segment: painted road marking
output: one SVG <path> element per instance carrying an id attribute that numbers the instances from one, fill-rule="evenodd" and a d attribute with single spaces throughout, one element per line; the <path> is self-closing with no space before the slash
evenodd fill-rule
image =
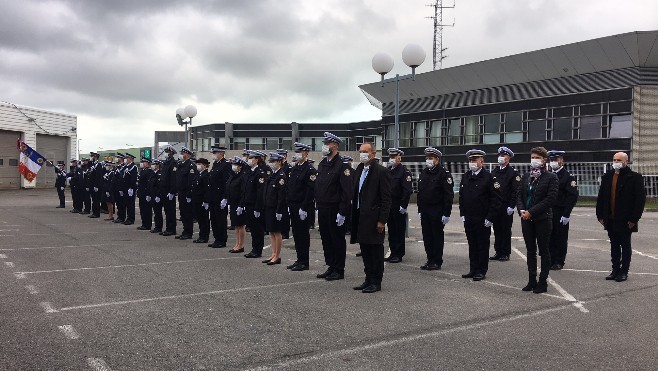
<path id="1" fill-rule="evenodd" d="M 75 340 L 80 338 L 80 336 L 77 332 L 73 327 L 72 325 L 63 325 L 58 327 L 60 330 L 67 338 L 71 340 Z"/>
<path id="2" fill-rule="evenodd" d="M 47 302 L 41 302 L 40 305 L 45 311 L 47 313 L 57 313 L 58 311 L 53 307 L 51 303 Z"/>
<path id="3" fill-rule="evenodd" d="M 0 259 L 7 259 L 8 258 L 7 255 L 3 254 L 0 254 Z"/>
<path id="4" fill-rule="evenodd" d="M 34 247 L 14 248 L 0 248 L 0 251 L 16 251 L 27 250 L 50 249 L 68 248 L 83 247 L 89 247 L 112 246 L 123 246 L 123 244 L 110 243 L 112 244 L 99 244 L 81 245 L 77 245 L 55 246 Z M 132 242 L 138 242 L 142 240 L 137 241 L 129 241 Z"/>
<path id="5" fill-rule="evenodd" d="M 15 267 L 15 264 L 12 262 L 5 262 L 5 264 L 6 266 L 11 268 Z"/>
<path id="6" fill-rule="evenodd" d="M 96 371 L 111 371 L 111 370 L 106 363 L 102 358 L 87 358 L 87 363 L 89 367 Z"/>

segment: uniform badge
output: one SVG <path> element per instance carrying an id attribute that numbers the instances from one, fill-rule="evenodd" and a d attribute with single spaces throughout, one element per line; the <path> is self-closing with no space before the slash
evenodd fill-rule
<path id="1" fill-rule="evenodd" d="M 173 171 L 176 171 L 177 169 L 178 168 L 174 166 L 173 169 Z"/>
<path id="2" fill-rule="evenodd" d="M 282 177 L 279 181 L 280 186 L 281 185 L 284 185 L 285 183 L 285 181 Z"/>
<path id="3" fill-rule="evenodd" d="M 194 174 L 195 173 L 194 169 L 190 169 L 190 174 Z"/>
<path id="4" fill-rule="evenodd" d="M 518 174 L 515 179 L 516 181 L 520 181 L 521 179 L 521 178 Z"/>
<path id="5" fill-rule="evenodd" d="M 311 176 L 309 177 L 311 181 L 315 181 L 316 180 L 316 176 L 315 174 L 311 174 L 313 175 L 309 175 Z"/>
<path id="6" fill-rule="evenodd" d="M 448 184 L 453 184 L 453 179 L 452 178 L 448 178 L 447 181 Z"/>
<path id="7" fill-rule="evenodd" d="M 411 182 L 412 178 L 411 180 L 411 176 L 407 176 L 406 179 L 407 182 Z"/>
<path id="8" fill-rule="evenodd" d="M 259 183 L 262 183 L 260 184 L 264 183 L 265 179 L 261 177 L 260 179 L 259 177 Z"/>
<path id="9" fill-rule="evenodd" d="M 571 181 L 570 185 L 572 186 L 570 187 L 576 187 L 576 181 Z"/>
<path id="10" fill-rule="evenodd" d="M 499 182 L 494 182 L 494 187 L 495 189 L 499 189 L 501 186 Z"/>
<path id="11" fill-rule="evenodd" d="M 351 174 L 349 169 L 345 169 L 344 171 L 344 175 L 346 176 L 350 176 L 350 174 Z"/>

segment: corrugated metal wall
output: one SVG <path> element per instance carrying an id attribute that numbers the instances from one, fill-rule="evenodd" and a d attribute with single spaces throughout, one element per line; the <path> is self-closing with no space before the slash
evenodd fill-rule
<path id="1" fill-rule="evenodd" d="M 633 128 L 632 141 L 633 157 L 631 160 L 637 165 L 642 166 L 658 164 L 658 86 L 652 85 L 643 85 L 634 87 L 633 112 Z"/>

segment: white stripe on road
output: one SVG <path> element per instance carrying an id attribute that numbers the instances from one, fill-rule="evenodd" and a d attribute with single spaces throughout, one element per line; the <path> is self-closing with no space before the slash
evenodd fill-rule
<path id="1" fill-rule="evenodd" d="M 589 313 L 589 310 L 585 308 L 582 302 L 578 300 L 570 294 L 558 284 L 551 278 L 549 277 L 547 281 L 550 284 L 567 300 L 571 302 L 574 307 L 578 308 L 581 312 L 585 313 Z M 520 256 L 521 256 L 523 260 L 527 262 L 527 257 L 516 248 L 512 246 L 512 250 Z"/>
<path id="2" fill-rule="evenodd" d="M 566 271 L 581 272 L 602 273 L 610 273 L 610 271 L 595 270 L 577 269 L 572 269 L 564 268 L 561 270 Z M 628 274 L 633 275 L 641 275 L 658 276 L 658 273 L 654 273 L 636 272 L 631 272 Z"/>
<path id="3" fill-rule="evenodd" d="M 68 339 L 73 340 L 78 339 L 81 337 L 73 327 L 72 325 L 61 325 L 63 326 L 58 326 L 59 329 Z"/>
<path id="4" fill-rule="evenodd" d="M 79 232 L 64 232 L 42 233 L 29 234 L 11 235 L 0 235 L 0 236 L 7 237 L 14 237 L 33 236 L 42 236 L 63 235 L 68 235 L 89 234 L 97 234 L 102 232 L 92 231 L 81 231 Z M 19 230 L 14 230 L 17 231 Z"/>
<path id="5" fill-rule="evenodd" d="M 38 291 L 34 285 L 26 285 L 25 287 L 28 291 L 29 293 L 33 295 L 38 294 Z"/>
<path id="6" fill-rule="evenodd" d="M 110 243 L 112 244 L 100 244 L 82 245 L 78 245 L 56 246 L 34 247 L 12 248 L 0 248 L 0 251 L 17 251 L 26 250 L 49 249 L 69 248 L 80 247 L 89 247 L 112 246 L 122 246 L 123 244 Z M 140 242 L 138 241 L 125 241 L 128 242 Z"/>
<path id="7" fill-rule="evenodd" d="M 0 232 L 17 232 L 21 230 L 19 229 L 4 229 L 0 230 Z"/>
<path id="8" fill-rule="evenodd" d="M 533 311 L 517 315 L 479 322 L 427 333 L 402 337 L 403 338 L 392 340 L 386 340 L 351 348 L 327 352 L 265 366 L 254 368 L 249 370 L 256 371 L 267 370 L 275 368 L 287 368 L 291 366 L 303 364 L 324 359 L 340 359 L 347 355 L 359 353 L 387 347 L 395 346 L 401 344 L 413 342 L 430 338 L 436 338 L 444 335 L 463 332 L 471 330 L 476 330 L 485 327 L 543 315 L 563 310 L 571 306 L 565 304 L 552 308 Z"/>
<path id="9" fill-rule="evenodd" d="M 18 279 L 24 279 L 25 277 L 25 275 L 21 273 L 14 273 L 14 274 L 17 280 Z"/>
<path id="10" fill-rule="evenodd" d="M 656 260 L 658 260 L 658 257 L 651 255 L 646 254 L 637 250 L 632 250 L 632 251 L 641 256 L 650 258 Z"/>
<path id="11" fill-rule="evenodd" d="M 5 265 L 8 267 L 12 268 L 16 265 L 12 262 L 5 262 Z"/>
<path id="12" fill-rule="evenodd" d="M 58 311 L 53 307 L 51 303 L 47 302 L 41 302 L 40 305 L 45 311 L 47 313 L 57 313 Z"/>
<path id="13" fill-rule="evenodd" d="M 317 279 L 316 280 L 267 285 L 247 287 L 228 289 L 195 293 L 148 298 L 141 299 L 120 301 L 85 305 L 60 308 L 60 311 L 67 311 L 74 310 L 95 308 L 111 306 L 139 303 L 164 300 L 170 300 L 193 297 L 197 296 L 222 294 L 226 293 L 239 292 L 253 290 L 273 288 L 315 283 L 324 282 L 326 281 Z"/>
<path id="14" fill-rule="evenodd" d="M 7 255 L 3 254 L 0 254 L 0 259 L 7 259 L 8 258 Z"/>
<path id="15" fill-rule="evenodd" d="M 102 358 L 88 358 L 87 361 L 88 366 L 92 368 L 93 370 L 98 371 L 111 371 L 111 370 L 106 363 Z"/>

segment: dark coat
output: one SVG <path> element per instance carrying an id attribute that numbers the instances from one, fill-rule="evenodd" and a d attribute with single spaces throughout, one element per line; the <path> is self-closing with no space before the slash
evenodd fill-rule
<path id="1" fill-rule="evenodd" d="M 240 206 L 240 202 L 243 194 L 245 190 L 245 182 L 247 175 L 246 171 L 243 167 L 238 173 L 232 171 L 227 181 L 226 187 L 228 204 L 234 209 Z"/>
<path id="2" fill-rule="evenodd" d="M 638 223 L 643 213 L 646 199 L 646 192 L 644 184 L 643 176 L 627 167 L 621 169 L 618 177 L 616 189 L 616 200 L 615 217 L 612 225 L 613 231 L 619 232 L 628 230 L 628 221 L 636 224 L 631 230 L 633 233 L 638 231 Z M 596 210 L 597 219 L 604 220 L 604 225 L 609 229 L 611 192 L 614 170 L 610 170 L 603 175 L 597 199 Z"/>
<path id="3" fill-rule="evenodd" d="M 315 181 L 317 176 L 317 172 L 307 161 L 304 164 L 292 166 L 288 174 L 287 195 L 287 201 L 291 207 L 300 208 L 307 212 L 313 212 L 314 208 L 314 201 Z"/>
<path id="4" fill-rule="evenodd" d="M 175 194 L 177 193 L 176 184 L 176 174 L 178 166 L 177 162 L 172 157 L 168 157 L 162 162 L 161 166 L 160 193 L 160 197 L 166 197 L 167 193 Z"/>
<path id="5" fill-rule="evenodd" d="M 485 219 L 491 221 L 498 215 L 502 204 L 501 185 L 497 179 L 492 176 L 490 172 L 485 169 L 481 169 L 477 176 L 470 170 L 463 174 L 460 185 L 459 194 L 459 204 L 460 216 L 464 216 L 467 221 L 480 222 L 484 222 Z"/>
<path id="6" fill-rule="evenodd" d="M 195 204 L 201 204 L 206 202 L 206 197 L 209 184 L 209 180 L 210 176 L 209 171 L 206 169 L 197 174 L 194 178 L 193 182 L 192 191 L 192 199 Z"/>
<path id="7" fill-rule="evenodd" d="M 227 181 L 231 173 L 233 173 L 231 169 L 231 165 L 224 157 L 222 160 L 213 162 L 212 168 L 209 172 L 209 177 L 207 191 L 205 197 L 207 202 L 214 205 L 223 199 L 228 199 L 226 188 Z"/>
<path id="8" fill-rule="evenodd" d="M 531 220 L 538 221 L 552 218 L 552 208 L 556 202 L 558 191 L 558 179 L 556 174 L 545 171 L 540 176 L 536 182 L 534 196 L 530 205 L 526 205 L 529 190 L 528 188 L 530 177 L 530 173 L 523 174 L 517 200 L 517 209 L 520 215 L 520 210 L 527 210 L 531 215 Z"/>
<path id="9" fill-rule="evenodd" d="M 54 167 L 56 176 L 55 187 L 59 189 L 59 188 L 64 187 L 66 186 L 66 182 L 67 174 L 65 171 L 58 169 L 60 168 Z"/>
<path id="10" fill-rule="evenodd" d="M 150 180 L 155 174 L 154 170 L 148 167 L 141 170 L 138 175 L 137 186 L 137 193 L 138 197 L 144 198 L 150 195 L 149 188 L 149 184 Z"/>
<path id="11" fill-rule="evenodd" d="M 390 170 L 392 176 L 391 189 L 391 193 L 392 201 L 391 212 L 399 212 L 399 208 L 407 209 L 411 194 L 413 193 L 412 188 L 412 176 L 409 170 L 402 164 L 391 169 Z"/>
<path id="12" fill-rule="evenodd" d="M 517 205 L 517 192 L 518 194 L 521 178 L 519 172 L 510 165 L 509 165 L 502 169 L 499 167 L 494 168 L 491 173 L 492 175 L 500 185 L 500 189 L 502 200 L 500 206 L 499 215 L 507 215 L 507 208 L 515 208 Z"/>
<path id="13" fill-rule="evenodd" d="M 263 189 L 263 200 L 265 208 L 274 208 L 276 213 L 281 214 L 285 214 L 287 211 L 287 202 L 286 198 L 287 194 L 287 185 L 285 169 L 281 168 L 276 172 L 271 174 L 266 181 L 265 186 Z"/>
<path id="14" fill-rule="evenodd" d="M 315 183 L 315 195 L 316 203 L 318 208 L 325 208 L 338 207 L 339 213 L 344 216 L 348 216 L 351 208 L 350 203 L 353 197 L 353 179 L 352 175 L 353 171 L 349 164 L 343 163 L 342 158 L 338 152 L 331 160 L 324 158 L 318 165 Z"/>
<path id="15" fill-rule="evenodd" d="M 552 211 L 562 213 L 558 216 L 570 217 L 570 214 L 577 202 L 579 194 L 576 177 L 570 174 L 564 167 L 555 173 L 558 177 L 559 186 L 558 191 L 558 196 L 555 204 Z"/>
<path id="16" fill-rule="evenodd" d="M 195 179 L 197 175 L 196 167 L 194 163 L 189 159 L 181 162 L 178 166 L 176 170 L 176 191 L 180 197 L 188 198 L 192 198 L 192 190 Z"/>
<path id="17" fill-rule="evenodd" d="M 123 190 L 126 191 L 129 189 L 133 189 L 133 193 L 137 185 L 137 181 L 138 173 L 137 167 L 134 163 L 130 163 L 132 164 L 126 166 L 123 171 Z"/>
<path id="18" fill-rule="evenodd" d="M 385 233 L 378 233 L 376 227 L 378 222 L 385 224 L 388 220 L 391 204 L 391 172 L 386 168 L 373 161 L 371 163 L 369 171 L 359 193 L 359 182 L 364 168 L 364 164 L 359 164 L 354 174 L 354 178 L 352 208 L 352 223 L 350 243 L 375 244 L 384 244 Z M 358 219 L 356 216 L 358 202 L 359 210 Z"/>
<path id="19" fill-rule="evenodd" d="M 419 213 L 435 213 L 442 216 L 450 217 L 452 209 L 454 195 L 453 184 L 453 177 L 449 171 L 440 164 L 431 169 L 427 168 L 422 170 L 418 183 L 418 189 L 417 204 Z"/>

